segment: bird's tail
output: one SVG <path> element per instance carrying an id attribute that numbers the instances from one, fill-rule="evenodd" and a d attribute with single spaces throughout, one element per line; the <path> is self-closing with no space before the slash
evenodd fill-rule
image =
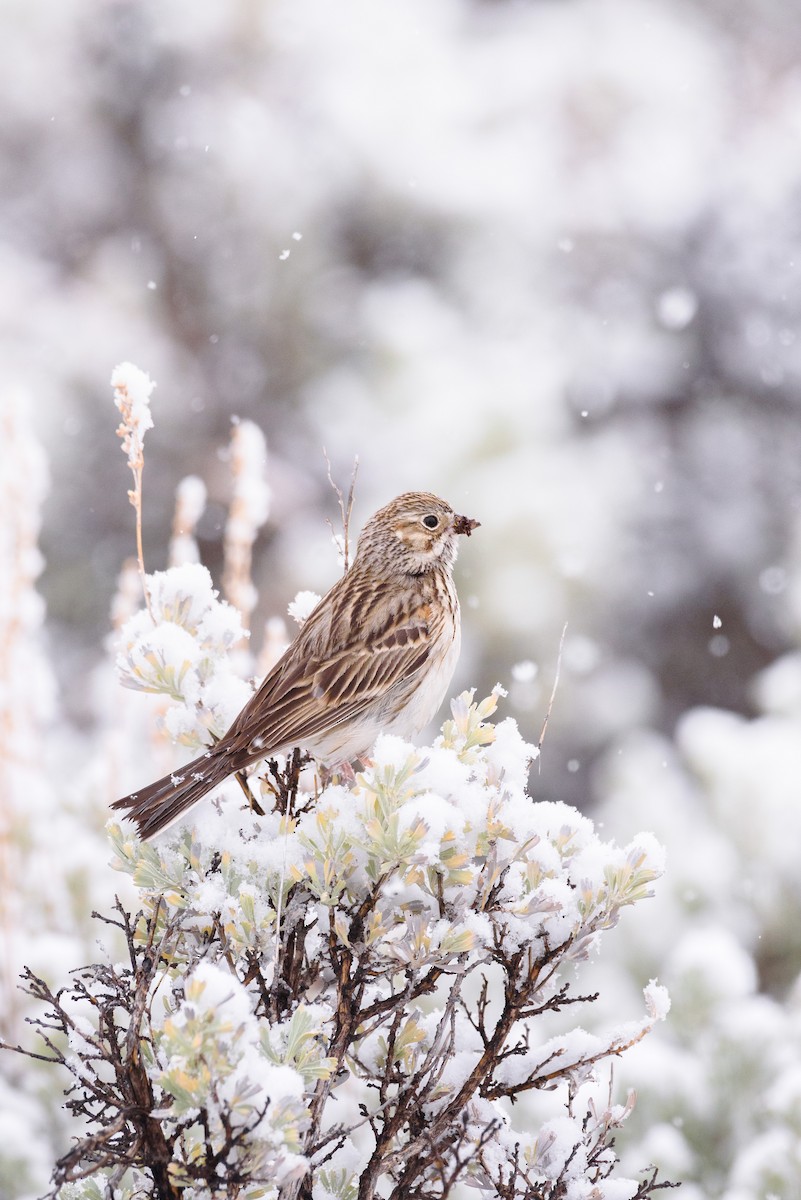
<path id="1" fill-rule="evenodd" d="M 140 836 L 145 840 L 161 831 L 199 801 L 214 787 L 225 779 L 235 769 L 221 742 L 180 769 L 149 785 L 118 800 L 110 806 L 114 809 L 124 810 L 126 815 L 137 823 Z"/>

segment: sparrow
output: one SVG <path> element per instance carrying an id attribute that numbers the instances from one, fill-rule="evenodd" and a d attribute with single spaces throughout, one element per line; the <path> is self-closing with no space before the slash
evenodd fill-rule
<path id="1" fill-rule="evenodd" d="M 253 762 L 302 748 L 323 766 L 331 767 L 367 757 L 380 732 L 408 738 L 420 732 L 437 711 L 450 684 L 460 649 L 460 609 L 452 575 L 460 535 L 469 535 L 481 523 L 456 513 L 448 503 L 429 492 L 407 492 L 377 511 L 363 527 L 351 566 L 316 605 L 294 639 L 219 741 L 185 766 L 111 805 L 135 821 L 144 840 L 163 830 L 231 774 L 240 772 Z"/>

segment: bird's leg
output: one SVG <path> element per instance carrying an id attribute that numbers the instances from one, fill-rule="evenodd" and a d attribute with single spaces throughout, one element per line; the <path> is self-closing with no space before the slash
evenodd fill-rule
<path id="1" fill-rule="evenodd" d="M 336 764 L 332 767 L 320 766 L 320 783 L 322 788 L 334 783 L 340 782 L 352 787 L 356 783 L 357 775 L 352 762 L 345 761 Z M 369 758 L 360 756 L 356 760 L 363 770 L 369 767 L 373 764 Z"/>
<path id="2" fill-rule="evenodd" d="M 350 763 L 346 762 L 330 766 L 319 764 L 318 769 L 319 786 L 321 791 L 330 786 L 334 786 L 340 783 L 351 784 L 355 781 L 355 774 Z"/>

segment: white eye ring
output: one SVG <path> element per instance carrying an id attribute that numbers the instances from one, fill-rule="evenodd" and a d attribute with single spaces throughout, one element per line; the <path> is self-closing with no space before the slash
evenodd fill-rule
<path id="1" fill-rule="evenodd" d="M 439 524 L 439 518 L 433 514 L 428 514 L 422 518 L 422 522 L 425 527 L 431 530 L 433 530 L 437 528 Z"/>

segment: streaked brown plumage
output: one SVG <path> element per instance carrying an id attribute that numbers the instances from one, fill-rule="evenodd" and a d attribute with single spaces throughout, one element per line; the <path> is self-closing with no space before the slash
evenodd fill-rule
<path id="1" fill-rule="evenodd" d="M 225 778 L 257 760 L 302 747 L 324 764 L 335 765 L 366 755 L 381 731 L 407 737 L 419 732 L 439 708 L 453 674 L 460 647 L 459 605 L 452 577 L 459 534 L 468 534 L 480 523 L 455 513 L 447 503 L 428 492 L 405 493 L 377 512 L 364 526 L 352 565 L 316 606 L 300 631 L 218 743 L 182 769 L 112 804 L 136 821 L 143 838 L 162 830 Z"/>

